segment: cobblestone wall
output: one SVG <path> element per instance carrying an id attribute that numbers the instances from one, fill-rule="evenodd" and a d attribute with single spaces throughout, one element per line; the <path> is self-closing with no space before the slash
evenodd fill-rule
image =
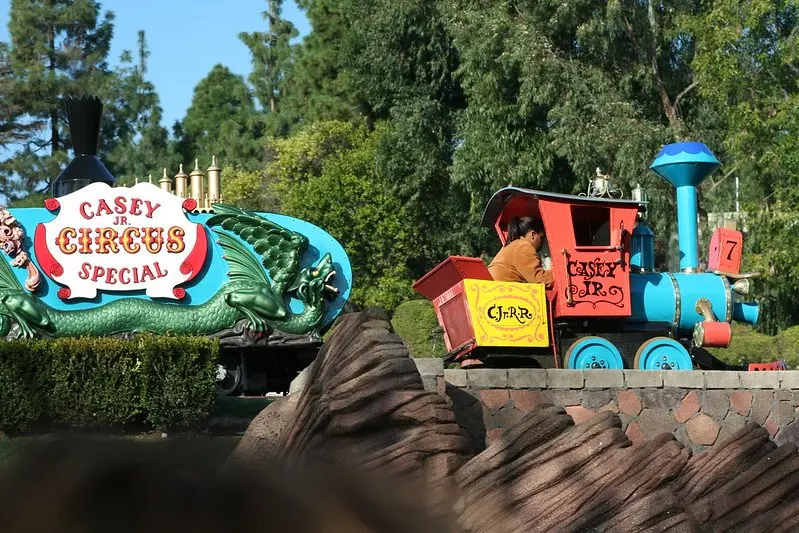
<path id="1" fill-rule="evenodd" d="M 770 372 L 662 371 L 615 370 L 599 371 L 516 369 L 444 370 L 440 359 L 416 359 L 417 365 L 428 390 L 434 390 L 448 397 L 459 422 L 469 435 L 475 450 L 481 450 L 505 429 L 514 425 L 522 415 L 542 402 L 563 406 L 578 424 L 600 411 L 609 410 L 619 414 L 624 430 L 633 443 L 639 443 L 661 432 L 672 432 L 680 441 L 696 450 L 706 448 L 751 421 L 764 426 L 778 443 L 799 443 L 799 425 L 796 421 L 799 404 L 799 371 Z"/>

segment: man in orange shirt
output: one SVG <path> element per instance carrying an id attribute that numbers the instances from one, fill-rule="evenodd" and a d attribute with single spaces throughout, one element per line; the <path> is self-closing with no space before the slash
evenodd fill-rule
<path id="1" fill-rule="evenodd" d="M 547 289 L 553 288 L 554 280 L 552 273 L 544 269 L 538 254 L 543 244 L 544 230 L 542 222 L 538 219 L 531 217 L 514 217 L 508 227 L 508 241 L 495 257 L 488 268 L 490 273 L 495 281 L 503 281 L 537 283 L 543 283 Z"/>

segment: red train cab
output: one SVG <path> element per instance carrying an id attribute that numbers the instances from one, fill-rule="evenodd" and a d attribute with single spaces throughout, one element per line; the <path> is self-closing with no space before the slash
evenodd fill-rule
<path id="1" fill-rule="evenodd" d="M 503 246 L 507 240 L 507 225 L 513 217 L 532 216 L 542 219 L 555 281 L 556 296 L 554 306 L 554 317 L 627 317 L 631 315 L 629 249 L 630 236 L 642 204 L 636 201 L 556 194 L 518 188 L 505 188 L 496 193 L 487 204 L 481 226 L 494 227 Z"/>
<path id="2" fill-rule="evenodd" d="M 555 283 L 553 290 L 545 291 L 543 285 L 531 283 L 514 283 L 493 281 L 485 264 L 478 258 L 456 257 L 448 258 L 415 283 L 413 288 L 433 303 L 439 322 L 445 333 L 445 340 L 451 359 L 474 363 L 481 352 L 489 351 L 509 355 L 523 351 L 542 366 L 561 367 L 563 356 L 555 339 L 553 321 L 563 317 L 629 317 L 631 313 L 629 255 L 629 237 L 642 203 L 634 201 L 556 194 L 511 187 L 498 191 L 487 204 L 481 225 L 495 229 L 503 246 L 507 239 L 507 226 L 513 217 L 533 216 L 543 220 Z"/>

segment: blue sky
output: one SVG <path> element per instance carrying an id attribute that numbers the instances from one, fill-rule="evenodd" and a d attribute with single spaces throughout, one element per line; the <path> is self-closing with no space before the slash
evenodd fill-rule
<path id="1" fill-rule="evenodd" d="M 164 112 L 163 124 L 170 129 L 174 121 L 182 118 L 190 104 L 194 86 L 219 62 L 236 73 L 245 76 L 251 71 L 249 49 L 236 37 L 240 31 L 264 31 L 267 26 L 261 15 L 268 5 L 265 0 L 107 0 L 101 2 L 103 9 L 115 12 L 114 33 L 109 60 L 112 66 L 116 64 L 123 50 L 137 51 L 137 30 L 144 29 L 150 52 L 147 77 L 157 89 Z M 302 36 L 310 32 L 308 20 L 292 0 L 286 0 L 283 7 L 283 16 L 293 22 Z M 10 0 L 0 0 L 0 40 L 9 41 L 8 26 Z"/>

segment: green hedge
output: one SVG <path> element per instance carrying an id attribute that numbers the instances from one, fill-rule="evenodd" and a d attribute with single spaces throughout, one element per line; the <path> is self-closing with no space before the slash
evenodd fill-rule
<path id="1" fill-rule="evenodd" d="M 196 427 L 210 416 L 215 400 L 215 377 L 218 349 L 217 342 L 201 337 L 175 337 L 146 335 L 130 340 L 111 338 L 86 338 L 0 342 L 0 430 L 8 432 L 26 431 L 38 423 L 80 429 L 119 427 L 142 424 L 161 429 L 181 427 Z"/>
<path id="2" fill-rule="evenodd" d="M 775 336 L 765 335 L 757 332 L 750 326 L 735 324 L 733 328 L 733 336 L 729 349 L 709 349 L 713 355 L 730 364 L 757 363 L 773 362 L 779 360 L 785 360 L 789 369 L 795 370 L 799 369 L 799 325 L 784 330 Z"/>

